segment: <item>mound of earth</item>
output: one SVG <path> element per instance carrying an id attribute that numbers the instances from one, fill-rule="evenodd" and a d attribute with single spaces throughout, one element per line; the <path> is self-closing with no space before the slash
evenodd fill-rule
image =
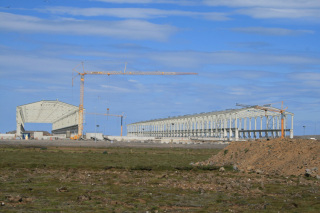
<path id="1" fill-rule="evenodd" d="M 282 175 L 305 175 L 319 178 L 320 160 L 319 156 L 320 152 L 320 141 L 301 139 L 272 139 L 270 140 L 260 140 L 241 142 L 233 142 L 217 154 L 213 156 L 209 159 L 203 162 L 199 162 L 195 165 L 214 165 L 218 166 L 233 165 L 234 169 L 238 169 L 241 171 L 251 172 L 253 171 L 258 173 Z"/>

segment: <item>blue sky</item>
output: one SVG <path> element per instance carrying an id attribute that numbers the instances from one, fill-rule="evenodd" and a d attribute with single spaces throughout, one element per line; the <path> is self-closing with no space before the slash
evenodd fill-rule
<path id="1" fill-rule="evenodd" d="M 108 107 L 112 114 L 126 114 L 125 124 L 139 121 L 172 116 L 234 108 L 237 102 L 251 105 L 284 102 L 290 112 L 295 113 L 295 135 L 303 134 L 302 126 L 306 126 L 305 134 L 320 134 L 320 0 L 191 0 L 67 0 L 0 0 L 0 87 L 1 91 L 0 132 L 15 130 L 15 114 L 16 106 L 43 100 L 58 100 L 75 105 L 79 105 L 79 78 L 76 77 L 73 88 L 71 81 L 73 68 L 83 61 L 87 71 L 123 70 L 126 61 L 128 71 L 159 71 L 198 72 L 199 76 L 86 76 L 84 106 L 87 112 L 104 113 Z M 87 115 L 84 127 L 86 132 L 93 132 L 96 124 L 100 125 L 99 130 L 107 134 L 120 135 L 120 119 L 110 117 Z M 50 125 L 27 124 L 26 129 L 50 129 Z"/>

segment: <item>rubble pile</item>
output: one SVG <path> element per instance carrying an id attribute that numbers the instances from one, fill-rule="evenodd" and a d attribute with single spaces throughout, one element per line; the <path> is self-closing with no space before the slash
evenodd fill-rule
<path id="1" fill-rule="evenodd" d="M 258 139 L 254 141 L 238 142 L 233 142 L 217 154 L 205 161 L 196 163 L 196 165 L 210 165 L 221 166 L 232 165 L 235 170 L 246 172 L 253 172 L 274 175 L 294 175 L 298 176 L 301 175 L 309 177 L 314 177 L 320 179 L 320 171 L 319 173 L 320 165 L 320 141 L 303 139 L 289 139 L 276 139 L 266 140 Z"/>

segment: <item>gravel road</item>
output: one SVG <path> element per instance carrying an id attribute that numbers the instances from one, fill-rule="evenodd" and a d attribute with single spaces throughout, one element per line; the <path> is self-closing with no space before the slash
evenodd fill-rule
<path id="1" fill-rule="evenodd" d="M 36 147 L 47 147 L 51 146 L 62 147 L 91 147 L 95 148 L 114 147 L 120 147 L 155 148 L 176 148 L 199 149 L 222 149 L 228 145 L 227 143 L 216 143 L 210 142 L 207 143 L 203 142 L 199 143 L 183 144 L 179 144 L 171 143 L 167 144 L 165 143 L 143 142 L 124 142 L 112 141 L 114 142 L 108 141 L 97 141 L 97 142 L 89 140 L 90 141 L 84 141 L 62 140 L 6 140 L 0 140 L 0 146 L 14 146 L 31 147 L 29 146 Z"/>

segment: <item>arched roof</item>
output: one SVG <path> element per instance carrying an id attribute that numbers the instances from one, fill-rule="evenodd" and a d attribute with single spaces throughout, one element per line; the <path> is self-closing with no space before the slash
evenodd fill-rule
<path id="1" fill-rule="evenodd" d="M 17 113 L 19 110 L 19 113 L 24 124 L 25 123 L 53 123 L 57 121 L 70 114 L 74 113 L 78 111 L 78 107 L 73 105 L 62 102 L 57 100 L 53 101 L 48 100 L 45 100 L 41 101 L 28 104 L 17 106 Z"/>

